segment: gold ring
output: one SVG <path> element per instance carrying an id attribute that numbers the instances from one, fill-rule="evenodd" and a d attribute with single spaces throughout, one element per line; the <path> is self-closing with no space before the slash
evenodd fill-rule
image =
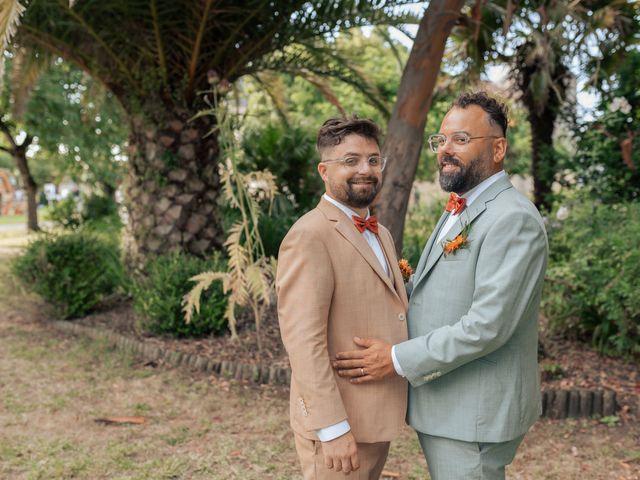
<path id="1" fill-rule="evenodd" d="M 361 370 L 361 376 L 365 376 L 365 373 L 364 368 L 359 369 Z"/>

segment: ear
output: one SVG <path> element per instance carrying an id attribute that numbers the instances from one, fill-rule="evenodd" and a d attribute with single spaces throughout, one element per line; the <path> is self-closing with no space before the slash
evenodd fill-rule
<path id="1" fill-rule="evenodd" d="M 327 182 L 326 169 L 327 171 L 327 166 L 325 163 L 319 162 L 317 166 L 317 170 L 321 177 L 323 181 Z"/>
<path id="2" fill-rule="evenodd" d="M 493 162 L 498 164 L 503 163 L 507 153 L 508 145 L 507 139 L 504 136 L 495 140 L 493 146 Z"/>

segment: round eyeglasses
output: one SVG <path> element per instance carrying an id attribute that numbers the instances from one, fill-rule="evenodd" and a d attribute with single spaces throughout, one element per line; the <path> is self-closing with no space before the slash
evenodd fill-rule
<path id="1" fill-rule="evenodd" d="M 504 138 L 501 136 L 478 136 L 472 137 L 464 132 L 457 132 L 448 137 L 443 134 L 436 134 L 429 136 L 428 141 L 431 150 L 435 153 L 446 144 L 448 139 L 452 141 L 454 148 L 461 148 L 467 145 L 471 140 L 487 138 Z"/>
<path id="2" fill-rule="evenodd" d="M 363 157 L 352 155 L 341 158 L 325 160 L 320 162 L 327 164 L 336 163 L 340 164 L 344 167 L 350 169 L 357 169 L 363 159 Z M 373 155 L 363 160 L 365 160 L 368 163 L 369 167 L 375 170 L 379 171 L 383 171 L 386 165 L 387 161 L 385 157 Z"/>

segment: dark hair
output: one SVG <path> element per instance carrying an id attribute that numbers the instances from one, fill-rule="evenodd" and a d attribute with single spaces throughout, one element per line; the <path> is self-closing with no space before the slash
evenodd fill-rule
<path id="1" fill-rule="evenodd" d="M 498 102 L 495 98 L 491 97 L 484 91 L 478 92 L 466 92 L 461 94 L 453 103 L 451 107 L 465 108 L 470 105 L 476 105 L 480 107 L 489 115 L 489 119 L 491 123 L 500 127 L 504 136 L 506 136 L 508 121 L 508 107 L 503 103 Z"/>
<path id="2" fill-rule="evenodd" d="M 316 145 L 319 152 L 323 148 L 336 146 L 342 142 L 345 137 L 352 134 L 356 134 L 366 138 L 374 140 L 379 147 L 379 141 L 380 129 L 371 119 L 360 119 L 355 113 L 348 117 L 337 117 L 326 120 L 323 124 L 318 133 Z"/>

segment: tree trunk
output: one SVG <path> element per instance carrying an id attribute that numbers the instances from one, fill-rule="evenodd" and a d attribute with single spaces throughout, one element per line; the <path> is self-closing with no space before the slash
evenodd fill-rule
<path id="1" fill-rule="evenodd" d="M 39 231 L 40 229 L 38 224 L 37 211 L 37 185 L 31 174 L 26 156 L 27 144 L 26 140 L 17 150 L 13 155 L 20 173 L 21 178 L 21 182 L 25 190 L 27 201 L 27 228 L 31 231 Z"/>
<path id="2" fill-rule="evenodd" d="M 125 244 L 128 266 L 140 269 L 149 255 L 179 250 L 202 256 L 223 245 L 223 234 L 216 203 L 219 189 L 218 157 L 219 149 L 216 134 L 207 135 L 214 124 L 212 117 L 205 117 L 189 122 L 193 112 L 172 112 L 172 116 L 154 124 L 139 115 L 132 118 L 130 143 L 129 168 L 125 190 L 129 215 L 126 229 Z"/>
<path id="3" fill-rule="evenodd" d="M 376 210 L 383 224 L 390 229 L 399 254 L 402 249 L 402 239 L 406 212 L 424 138 L 424 131 L 435 85 L 439 72 L 446 41 L 452 29 L 459 19 L 464 0 L 447 0 L 430 3 L 421 22 L 411 51 L 401 79 L 397 98 L 388 127 L 382 153 L 390 159 L 386 173 L 384 186 L 376 204 Z"/>
<path id="4" fill-rule="evenodd" d="M 555 169 L 555 161 L 553 147 L 553 132 L 556 119 L 556 115 L 553 110 L 549 108 L 545 108 L 545 110 L 538 115 L 534 113 L 529 113 L 528 117 L 531 127 L 531 173 L 533 178 L 534 192 L 534 203 L 539 210 L 548 210 L 551 206 L 551 187 L 553 182 Z"/>

